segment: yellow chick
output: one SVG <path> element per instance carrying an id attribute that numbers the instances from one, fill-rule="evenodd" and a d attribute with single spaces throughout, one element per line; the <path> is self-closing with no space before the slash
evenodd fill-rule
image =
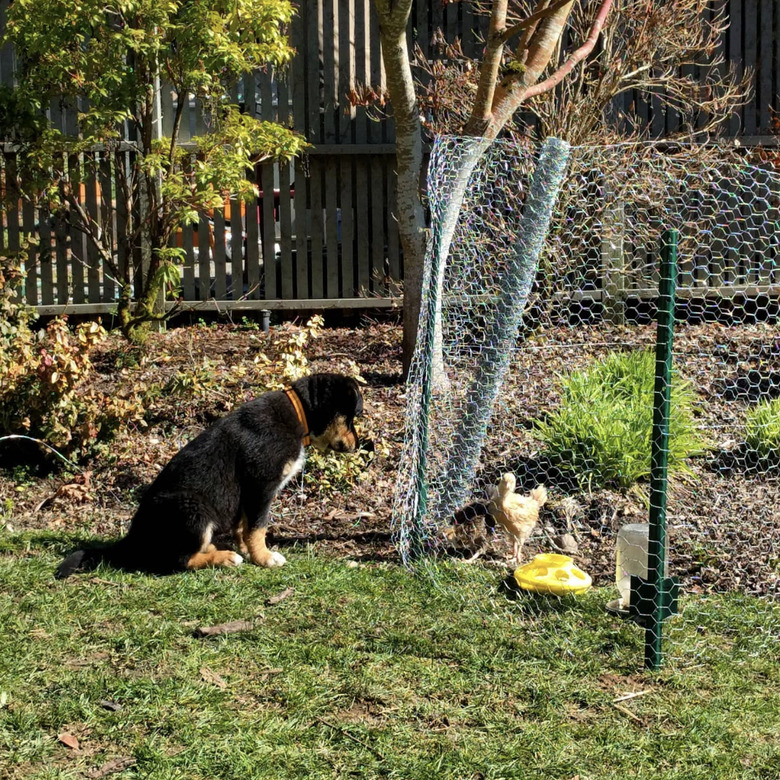
<path id="1" fill-rule="evenodd" d="M 502 526 L 513 539 L 513 554 L 512 561 L 516 566 L 520 563 L 523 546 L 531 534 L 538 521 L 539 510 L 547 500 L 547 491 L 544 485 L 536 486 L 527 497 L 515 494 L 516 479 L 513 473 L 505 473 L 499 482 L 497 488 L 491 488 L 491 499 L 487 506 L 488 512 L 495 521 Z"/>

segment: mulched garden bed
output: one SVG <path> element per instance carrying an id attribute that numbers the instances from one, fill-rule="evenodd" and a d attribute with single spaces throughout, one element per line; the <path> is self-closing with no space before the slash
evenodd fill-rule
<path id="1" fill-rule="evenodd" d="M 235 405 L 253 397 L 265 360 L 275 361 L 280 343 L 296 326 L 283 325 L 266 334 L 250 326 L 200 324 L 152 335 L 144 351 L 134 350 L 113 334 L 96 359 L 96 384 L 113 393 L 128 387 L 161 388 L 149 403 L 146 427 L 136 425 L 122 433 L 104 455 L 71 470 L 20 466 L 35 449 L 13 462 L 4 443 L 5 468 L 0 469 L 1 523 L 17 531 L 28 529 L 78 530 L 111 536 L 125 529 L 142 490 L 172 454 L 201 429 Z M 744 411 L 759 399 L 780 395 L 780 335 L 769 323 L 726 327 L 712 323 L 677 327 L 676 358 L 680 372 L 693 383 L 701 401 L 698 414 L 709 445 L 706 454 L 692 461 L 693 476 L 674 479 L 667 502 L 674 569 L 687 589 L 700 592 L 737 590 L 758 595 L 780 592 L 780 470 L 758 470 L 740 449 Z M 337 470 L 326 478 L 308 465 L 301 480 L 287 487 L 274 509 L 275 523 L 270 541 L 280 546 L 312 545 L 318 553 L 357 559 L 397 559 L 390 535 L 392 500 L 404 431 L 404 387 L 401 381 L 400 327 L 367 319 L 359 328 L 328 328 L 306 349 L 312 371 L 347 371 L 354 362 L 365 379 L 366 417 L 362 428 L 374 447 L 346 483 Z M 654 327 L 601 324 L 551 329 L 533 336 L 519 347 L 502 403 L 501 426 L 494 429 L 482 458 L 480 482 L 491 482 L 506 470 L 514 470 L 524 490 L 544 480 L 552 497 L 524 554 L 554 550 L 551 539 L 566 531 L 577 541 L 576 562 L 601 585 L 614 581 L 614 538 L 620 525 L 647 520 L 646 491 L 581 490 L 548 472 L 531 432 L 533 421 L 559 402 L 557 377 L 615 349 L 653 345 Z M 498 531 L 480 561 L 502 567 L 509 546 Z"/>

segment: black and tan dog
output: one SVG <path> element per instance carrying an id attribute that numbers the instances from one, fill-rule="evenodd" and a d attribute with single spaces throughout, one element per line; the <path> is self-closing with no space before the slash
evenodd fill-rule
<path id="1" fill-rule="evenodd" d="M 352 453 L 358 444 L 353 419 L 363 412 L 362 397 L 356 380 L 335 374 L 315 374 L 297 381 L 285 391 L 269 392 L 231 412 L 195 438 L 173 457 L 146 491 L 125 537 L 111 545 L 74 552 L 57 568 L 56 577 L 63 578 L 79 570 L 94 569 L 101 561 L 125 569 L 164 573 L 215 566 L 237 566 L 246 555 L 257 565 L 268 567 L 284 565 L 285 557 L 266 548 L 266 535 L 270 506 L 275 496 L 303 466 L 305 445 Z M 216 547 L 213 541 L 233 535 L 241 554 Z"/>

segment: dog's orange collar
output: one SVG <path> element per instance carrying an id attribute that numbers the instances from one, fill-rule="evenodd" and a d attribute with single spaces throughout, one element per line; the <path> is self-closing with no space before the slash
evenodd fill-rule
<path id="1" fill-rule="evenodd" d="M 297 416 L 306 433 L 305 434 L 302 442 L 304 446 L 308 446 L 311 442 L 311 438 L 305 413 L 300 398 L 294 389 L 290 388 L 286 388 L 284 391 L 294 408 Z"/>

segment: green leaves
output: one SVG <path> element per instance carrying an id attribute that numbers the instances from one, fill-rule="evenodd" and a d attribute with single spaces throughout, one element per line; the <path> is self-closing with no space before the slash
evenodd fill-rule
<path id="1" fill-rule="evenodd" d="M 226 79 L 234 79 L 240 75 L 268 65 L 281 67 L 290 59 L 292 52 L 286 37 L 286 28 L 293 16 L 292 4 L 283 0 L 196 0 L 179 4 L 175 14 L 171 14 L 170 23 L 163 42 L 172 71 L 178 75 L 182 88 L 199 91 L 203 94 L 213 94 L 214 87 Z M 202 78 L 204 73 L 211 74 L 209 81 Z"/>
<path id="2" fill-rule="evenodd" d="M 17 57 L 17 86 L 0 88 L 0 135 L 20 145 L 16 164 L 22 198 L 45 201 L 52 212 L 67 208 L 70 221 L 91 241 L 124 290 L 129 290 L 133 274 L 116 261 L 119 245 L 126 247 L 128 257 L 141 258 L 143 244 L 152 248 L 152 261 L 138 295 L 137 315 L 130 317 L 130 293 L 120 298 L 118 317 L 128 335 L 138 320 L 151 316 L 160 286 L 178 287 L 176 266 L 184 253 L 166 248 L 181 228 L 222 207 L 229 197 L 249 201 L 257 194 L 246 174 L 260 161 L 273 158 L 288 160 L 306 148 L 305 140 L 286 128 L 242 114 L 233 103 L 237 79 L 262 68 L 284 66 L 293 54 L 286 35 L 294 10 L 289 0 L 119 0 L 108 7 L 102 0 L 16 0 L 7 9 L 7 26 L 0 42 L 13 44 Z M 104 205 L 132 217 L 121 221 L 126 234 L 119 235 L 94 221 L 80 199 L 81 185 L 108 175 L 113 176 L 113 198 Z M 208 130 L 184 150 L 178 145 L 181 119 L 194 96 Z M 77 125 L 66 134 L 50 126 L 46 113 L 54 100 L 72 112 L 79 106 Z M 158 85 L 169 92 L 176 107 L 165 123 L 174 137 L 161 138 L 156 106 Z"/>
<path id="3" fill-rule="evenodd" d="M 626 488 L 649 477 L 650 467 L 654 379 L 654 355 L 650 350 L 611 354 L 586 371 L 574 372 L 562 381 L 563 399 L 562 405 L 545 419 L 536 423 L 535 432 L 554 461 L 575 472 L 580 483 L 594 486 L 613 485 Z M 693 415 L 695 395 L 688 382 L 675 378 L 672 386 L 671 401 L 669 473 L 687 471 L 686 459 L 702 450 L 703 441 L 696 428 Z"/>
<path id="4" fill-rule="evenodd" d="M 288 161 L 309 146 L 302 137 L 275 123 L 262 121 L 240 113 L 236 106 L 229 105 L 222 108 L 215 120 L 214 132 L 193 139 L 197 150 L 196 155 L 195 178 L 200 187 L 209 187 L 220 192 L 232 192 L 240 195 L 246 169 L 269 157 Z"/>
<path id="5" fill-rule="evenodd" d="M 763 400 L 747 413 L 745 425 L 745 439 L 748 450 L 755 454 L 761 462 L 780 463 L 780 398 Z"/>
<path id="6" fill-rule="evenodd" d="M 100 0 L 16 0 L 7 10 L 7 25 L 3 41 L 13 43 L 18 58 L 15 106 L 5 105 L 18 120 L 22 113 L 42 115 L 54 97 L 84 97 L 88 102 L 81 129 L 96 140 L 115 133 L 117 123 L 130 118 L 139 125 L 143 124 L 147 90 L 158 72 L 177 95 L 194 94 L 217 103 L 226 99 L 231 85 L 243 75 L 268 66 L 282 67 L 293 54 L 285 33 L 293 14 L 293 6 L 285 0 L 127 0 L 110 9 Z M 2 130 L 15 128 L 14 121 L 6 123 Z"/>
<path id="7" fill-rule="evenodd" d="M 52 173 L 52 157 L 58 152 L 73 153 L 72 140 L 50 130 L 44 113 L 52 99 L 83 99 L 86 107 L 79 115 L 78 139 L 83 148 L 119 140 L 119 130 L 126 119 L 136 126 L 142 155 L 138 166 L 147 177 L 162 181 L 162 199 L 174 201 L 173 210 L 187 223 L 193 222 L 193 210 L 218 208 L 229 194 L 249 198 L 253 192 L 245 171 L 261 160 L 272 158 L 288 160 L 307 146 L 304 140 L 288 129 L 244 115 L 230 101 L 230 86 L 242 75 L 270 65 L 280 67 L 293 55 L 285 34 L 294 10 L 287 0 L 124 0 L 111 8 L 96 0 L 17 0 L 9 8 L 4 42 L 12 42 L 18 55 L 18 87 L 0 89 L 0 131 L 6 139 L 27 142 L 27 160 L 34 160 L 38 169 Z M 151 110 L 155 73 L 163 79 L 182 104 L 193 93 L 211 107 L 208 133 L 196 139 L 196 163 L 186 172 L 189 162 L 177 147 L 178 138 L 157 141 Z M 180 201 L 189 201 L 189 209 L 182 208 Z"/>

